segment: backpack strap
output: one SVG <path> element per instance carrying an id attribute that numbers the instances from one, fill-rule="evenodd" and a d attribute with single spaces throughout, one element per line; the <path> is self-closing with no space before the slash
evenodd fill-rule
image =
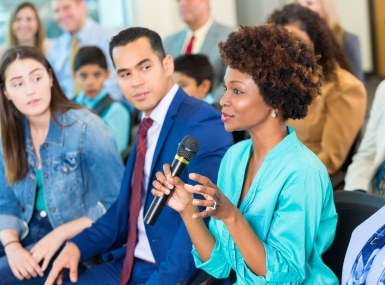
<path id="1" fill-rule="evenodd" d="M 100 117 L 101 115 L 111 104 L 115 102 L 109 95 L 105 96 L 93 109 Z"/>

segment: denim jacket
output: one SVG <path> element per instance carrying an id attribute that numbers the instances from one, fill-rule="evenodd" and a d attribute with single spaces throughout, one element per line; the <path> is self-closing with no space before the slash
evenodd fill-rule
<path id="1" fill-rule="evenodd" d="M 48 133 L 45 141 L 40 147 L 41 167 L 43 175 L 43 185 L 45 202 L 49 220 L 53 228 L 81 217 L 85 216 L 94 221 L 105 213 L 116 199 L 118 195 L 124 168 L 112 133 L 99 117 L 86 109 L 72 109 L 63 114 L 54 114 L 61 127 L 51 119 Z M 32 217 L 35 204 L 37 159 L 33 147 L 28 122 L 25 118 L 24 122 L 26 149 L 28 160 L 28 172 L 24 179 L 9 185 L 6 180 L 2 145 L 0 145 L 0 231 L 4 229 L 15 229 L 22 240 L 28 233 L 28 224 Z"/>

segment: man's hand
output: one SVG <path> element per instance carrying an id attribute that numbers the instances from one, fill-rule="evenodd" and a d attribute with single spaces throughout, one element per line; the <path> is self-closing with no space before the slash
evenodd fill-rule
<path id="1" fill-rule="evenodd" d="M 54 285 L 56 280 L 58 285 L 61 285 L 63 282 L 63 269 L 70 269 L 70 279 L 73 283 L 77 282 L 78 276 L 78 265 L 80 261 L 81 254 L 79 249 L 73 242 L 68 242 L 59 255 L 55 261 L 54 260 L 53 266 L 47 279 L 44 285 Z"/>

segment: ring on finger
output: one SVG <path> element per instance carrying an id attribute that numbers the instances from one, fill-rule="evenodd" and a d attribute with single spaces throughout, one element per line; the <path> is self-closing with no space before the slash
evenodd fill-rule
<path id="1" fill-rule="evenodd" d="M 209 209 L 216 210 L 216 206 L 217 204 L 215 200 L 211 200 L 214 202 L 214 205 L 210 207 L 208 207 Z"/>

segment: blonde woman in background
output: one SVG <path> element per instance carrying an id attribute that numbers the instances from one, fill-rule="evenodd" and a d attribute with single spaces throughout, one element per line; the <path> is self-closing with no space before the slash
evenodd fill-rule
<path id="1" fill-rule="evenodd" d="M 348 32 L 344 30 L 340 24 L 336 6 L 335 4 L 335 0 L 295 0 L 295 3 L 308 8 L 316 13 L 327 22 L 328 25 L 340 46 L 343 47 L 349 60 L 351 64 L 353 74 L 361 81 L 365 80 L 362 68 L 362 62 L 361 58 L 359 38 L 355 35 Z"/>
<path id="2" fill-rule="evenodd" d="M 18 5 L 15 9 L 11 15 L 9 22 L 8 32 L 7 33 L 6 44 L 0 47 L 0 58 L 7 48 L 15 46 L 27 46 L 36 47 L 40 51 L 46 56 L 48 49 L 51 44 L 51 41 L 47 39 L 45 34 L 45 30 L 36 8 L 34 5 L 28 2 L 25 2 Z"/>

